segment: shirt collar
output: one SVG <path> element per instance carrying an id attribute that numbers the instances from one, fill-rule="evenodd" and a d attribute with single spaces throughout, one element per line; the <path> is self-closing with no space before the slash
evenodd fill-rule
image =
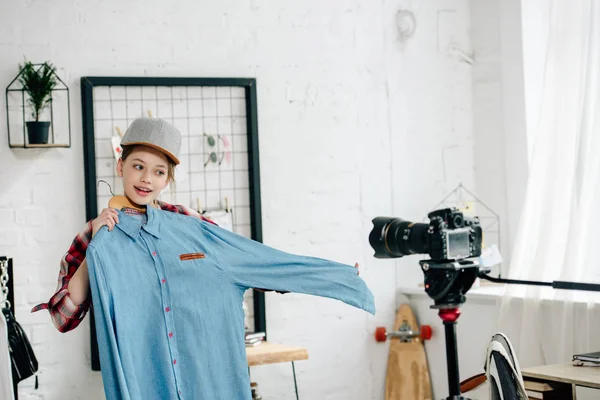
<path id="1" fill-rule="evenodd" d="M 130 216 L 119 210 L 117 211 L 119 216 L 119 222 L 116 226 L 122 231 L 133 239 L 135 239 L 139 234 L 140 228 L 145 230 L 148 233 L 159 239 L 160 239 L 160 212 L 152 207 L 147 207 L 147 211 L 146 211 L 148 219 L 146 224 L 142 225 L 140 221 L 134 217 Z"/>
<path id="2" fill-rule="evenodd" d="M 148 221 L 142 228 L 148 233 L 154 236 L 160 240 L 161 211 L 151 206 L 147 206 Z"/>

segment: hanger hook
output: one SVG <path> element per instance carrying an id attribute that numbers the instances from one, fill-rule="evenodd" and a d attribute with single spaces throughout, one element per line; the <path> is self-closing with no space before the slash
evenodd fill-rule
<path id="1" fill-rule="evenodd" d="M 99 187 L 99 184 L 102 182 L 106 184 L 109 188 L 109 190 L 112 196 L 116 196 L 115 195 L 112 190 L 112 188 L 108 182 L 104 180 L 99 180 L 97 184 L 97 187 Z"/>

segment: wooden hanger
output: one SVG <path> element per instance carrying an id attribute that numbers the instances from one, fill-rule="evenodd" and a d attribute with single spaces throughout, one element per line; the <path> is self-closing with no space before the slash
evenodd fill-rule
<path id="1" fill-rule="evenodd" d="M 126 196 L 122 195 L 115 195 L 112 191 L 110 184 L 104 180 L 100 179 L 97 184 L 99 186 L 100 183 L 104 183 L 108 186 L 111 193 L 113 197 L 109 200 L 108 207 L 113 208 L 120 210 L 124 208 L 129 208 L 137 210 L 141 212 L 146 213 L 146 206 L 139 207 L 133 204 Z M 152 206 L 156 207 L 156 200 L 152 205 Z"/>
<path id="2" fill-rule="evenodd" d="M 146 206 L 140 207 L 133 204 L 131 202 L 126 196 L 122 195 L 114 195 L 109 201 L 108 207 L 113 208 L 120 210 L 127 208 L 134 209 L 141 212 L 146 213 Z"/>

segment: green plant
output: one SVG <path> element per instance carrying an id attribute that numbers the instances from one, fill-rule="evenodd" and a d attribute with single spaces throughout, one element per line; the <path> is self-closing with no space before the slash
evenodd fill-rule
<path id="1" fill-rule="evenodd" d="M 55 75 L 55 67 L 51 64 L 47 62 L 40 65 L 36 65 L 26 60 L 23 66 L 19 65 L 21 71 L 19 80 L 23 87 L 29 96 L 28 103 L 32 109 L 32 115 L 35 119 L 35 121 L 39 121 L 39 117 L 42 110 L 50 104 L 52 100 L 51 93 L 57 83 Z"/>

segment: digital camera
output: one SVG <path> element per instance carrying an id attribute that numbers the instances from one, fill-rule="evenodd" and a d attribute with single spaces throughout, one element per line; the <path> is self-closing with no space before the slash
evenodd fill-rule
<path id="1" fill-rule="evenodd" d="M 465 217 L 461 211 L 455 208 L 446 208 L 433 211 L 428 214 L 429 223 L 416 223 L 392 217 L 377 217 L 372 220 L 374 226 L 369 236 L 369 242 L 374 250 L 376 258 L 397 258 L 412 254 L 428 254 L 435 261 L 451 261 L 480 256 L 482 247 L 482 229 L 478 218 Z"/>

